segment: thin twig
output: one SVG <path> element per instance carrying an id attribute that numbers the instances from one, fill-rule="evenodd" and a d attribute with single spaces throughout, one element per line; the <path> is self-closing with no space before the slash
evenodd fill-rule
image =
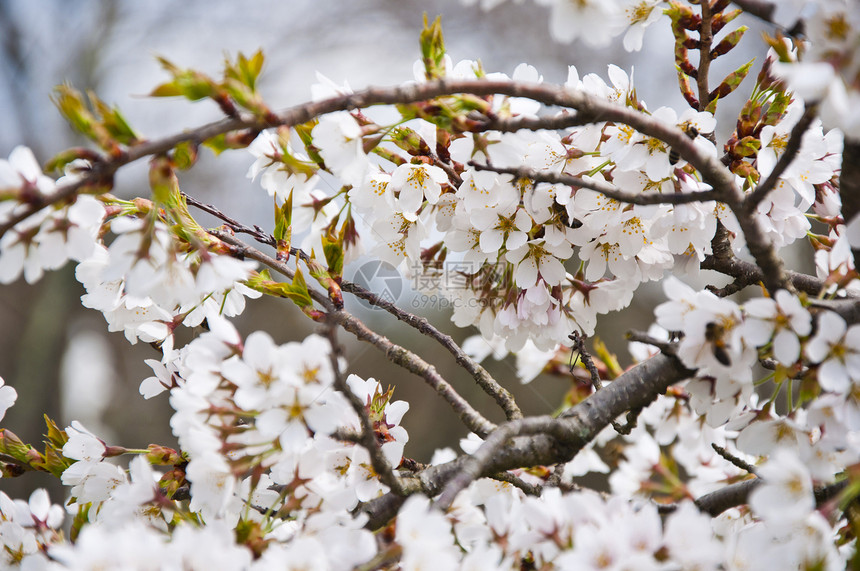
<path id="1" fill-rule="evenodd" d="M 724 459 L 733 465 L 751 474 L 756 475 L 757 471 L 756 467 L 740 458 L 732 454 L 724 447 L 720 446 L 712 442 L 711 447 L 716 453 Z"/>
<path id="2" fill-rule="evenodd" d="M 488 420 L 475 409 L 437 372 L 436 368 L 417 355 L 399 345 L 393 343 L 385 337 L 376 333 L 350 314 L 342 310 L 332 314 L 338 323 L 347 331 L 351 333 L 361 340 L 368 342 L 384 353 L 388 360 L 419 376 L 447 402 L 464 423 L 468 429 L 483 437 L 493 431 L 496 425 Z"/>
<path id="3" fill-rule="evenodd" d="M 252 228 L 241 223 L 227 215 L 213 205 L 202 202 L 182 191 L 182 195 L 188 204 L 197 208 L 213 216 L 226 223 L 229 228 L 235 232 L 248 234 L 254 238 L 259 243 L 274 247 L 276 246 L 276 241 L 272 235 L 267 233 L 258 227 Z"/>
<path id="4" fill-rule="evenodd" d="M 455 358 L 457 363 L 470 373 L 480 387 L 499 404 L 504 411 L 508 420 L 522 418 L 522 413 L 510 392 L 499 384 L 483 367 L 463 351 L 461 347 L 448 335 L 435 328 L 427 319 L 402 310 L 395 305 L 354 283 L 343 280 L 341 286 L 343 291 L 351 293 L 390 313 L 399 320 L 411 326 L 421 333 L 435 340 L 452 354 Z"/>
<path id="5" fill-rule="evenodd" d="M 531 484 L 525 481 L 521 478 L 507 471 L 494 474 L 488 477 L 496 480 L 508 483 L 522 490 L 525 494 L 533 496 L 540 496 L 543 488 L 541 485 Z"/>
<path id="6" fill-rule="evenodd" d="M 639 194 L 622 191 L 613 185 L 594 179 L 585 179 L 563 173 L 536 170 L 524 167 L 514 168 L 497 167 L 472 161 L 469 164 L 479 171 L 489 171 L 501 174 L 509 174 L 518 179 L 522 178 L 531 180 L 535 182 L 544 182 L 586 188 L 600 193 L 609 198 L 623 202 L 638 205 L 671 204 L 687 204 L 695 202 L 700 202 L 720 200 L 721 193 L 714 190 L 667 194 L 657 193 L 645 193 Z"/>
<path id="7" fill-rule="evenodd" d="M 647 334 L 647 333 L 636 330 L 630 330 L 625 335 L 626 340 L 634 342 L 642 343 L 653 346 L 660 350 L 663 354 L 676 355 L 677 343 L 675 343 L 668 341 L 659 340 Z"/>
<path id="8" fill-rule="evenodd" d="M 389 487 L 392 492 L 398 495 L 404 495 L 404 491 L 392 467 L 384 455 L 379 440 L 377 439 L 373 423 L 369 417 L 367 407 L 368 403 L 363 402 L 349 387 L 340 369 L 340 362 L 343 350 L 337 340 L 337 323 L 329 313 L 330 318 L 327 322 L 325 328 L 326 336 L 331 344 L 330 359 L 334 377 L 334 386 L 349 402 L 359 419 L 361 430 L 361 444 L 368 452 L 373 469 L 383 483 Z"/>
<path id="9" fill-rule="evenodd" d="M 616 432 L 621 435 L 629 435 L 637 425 L 639 415 L 640 415 L 645 408 L 635 408 L 626 413 L 624 425 L 614 420 L 611 425 Z"/>
<path id="10" fill-rule="evenodd" d="M 723 298 L 734 294 L 751 284 L 744 283 L 740 280 L 735 280 L 723 287 L 719 288 L 710 284 L 706 285 L 705 288 L 706 289 L 718 297 Z"/>
<path id="11" fill-rule="evenodd" d="M 576 351 L 590 375 L 591 383 L 595 392 L 603 389 L 602 380 L 590 354 L 585 347 L 585 336 L 575 332 L 568 336 L 573 342 L 572 350 Z M 612 427 L 620 434 L 625 435 L 629 434 L 636 427 L 638 416 L 642 413 L 642 408 L 635 408 L 628 411 L 626 415 L 625 423 L 622 424 L 614 420 L 611 423 Z"/>
<path id="12" fill-rule="evenodd" d="M 572 351 L 577 352 L 583 363 L 589 373 L 592 385 L 595 391 L 599 391 L 603 387 L 599 372 L 596 367 L 590 354 L 585 347 L 585 342 L 586 336 L 582 335 L 575 331 L 567 337 L 573 342 Z"/>

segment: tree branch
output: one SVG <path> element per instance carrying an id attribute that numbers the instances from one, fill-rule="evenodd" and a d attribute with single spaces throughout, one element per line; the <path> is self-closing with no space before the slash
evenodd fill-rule
<path id="1" fill-rule="evenodd" d="M 706 256 L 700 265 L 701 269 L 713 270 L 733 277 L 741 288 L 764 281 L 764 274 L 760 268 L 754 264 L 735 257 L 728 257 Z M 824 282 L 812 276 L 788 270 L 786 274 L 794 288 L 812 296 L 818 296 L 824 286 Z"/>
<path id="2" fill-rule="evenodd" d="M 351 333 L 361 340 L 368 342 L 384 353 L 388 360 L 419 376 L 445 400 L 458 415 L 468 429 L 481 436 L 487 435 L 495 429 L 496 425 L 485 418 L 476 410 L 437 372 L 436 368 L 417 355 L 399 345 L 393 343 L 385 337 L 376 333 L 350 314 L 342 310 L 333 313 L 333 318 L 347 331 Z"/>
<path id="3" fill-rule="evenodd" d="M 666 391 L 668 387 L 695 374 L 672 356 L 657 355 L 627 371 L 600 391 L 593 394 L 558 417 L 541 416 L 512 421 L 499 426 L 472 456 L 464 456 L 445 464 L 429 467 L 418 476 L 423 494 L 434 496 L 442 492 L 441 505 L 453 500 L 459 492 L 477 478 L 516 468 L 555 464 L 569 461 L 614 419 L 629 410 L 644 407 Z M 367 526 L 373 528 L 383 525 L 395 514 L 400 504 L 383 496 L 367 503 L 359 509 L 371 518 Z"/>
<path id="4" fill-rule="evenodd" d="M 53 194 L 36 199 L 0 225 L 0 237 L 19 222 L 48 206 L 68 200 L 83 188 L 111 184 L 113 174 L 123 166 L 147 156 L 167 153 L 177 145 L 186 142 L 199 143 L 216 136 L 248 128 L 253 132 L 272 127 L 300 125 L 327 113 L 356 109 L 378 104 L 402 104 L 422 101 L 436 97 L 464 93 L 485 96 L 497 94 L 532 99 L 545 105 L 576 109 L 577 124 L 611 121 L 628 124 L 643 133 L 660 139 L 679 151 L 680 155 L 708 178 L 725 168 L 719 161 L 698 149 L 680 127 L 665 124 L 644 113 L 594 97 L 582 91 L 574 91 L 561 86 L 503 81 L 477 80 L 440 80 L 431 82 L 383 88 L 372 88 L 295 106 L 274 114 L 267 123 L 252 114 L 243 114 L 234 118 L 228 118 L 152 141 L 146 141 L 130 147 L 118 156 L 96 161 L 90 172 L 75 181 L 59 186 Z M 475 121 L 475 131 L 485 130 L 480 121 Z M 719 180 L 732 181 L 726 175 Z"/>
<path id="5" fill-rule="evenodd" d="M 627 203 L 639 205 L 668 204 L 684 204 L 716 200 L 720 200 L 720 193 L 714 190 L 685 193 L 664 194 L 660 193 L 645 193 L 639 194 L 622 191 L 613 185 L 594 179 L 585 179 L 563 173 L 536 170 L 524 167 L 516 168 L 508 168 L 476 163 L 472 160 L 469 165 L 480 171 L 489 171 L 501 174 L 509 174 L 517 178 L 523 178 L 538 182 L 544 182 L 556 184 L 564 184 L 571 187 L 581 187 L 596 191 L 611 199 Z"/>
<path id="6" fill-rule="evenodd" d="M 715 517 L 728 509 L 748 503 L 749 494 L 764 481 L 759 478 L 753 478 L 729 485 L 696 499 L 695 503 L 699 509 Z M 850 480 L 846 479 L 829 485 L 814 488 L 813 492 L 816 502 L 816 506 L 820 506 L 836 497 L 848 484 Z"/>
<path id="7" fill-rule="evenodd" d="M 71 198 L 79 189 L 99 182 L 106 184 L 118 168 L 145 156 L 166 153 L 178 144 L 186 141 L 199 142 L 221 134 L 242 129 L 259 130 L 276 126 L 293 126 L 305 123 L 323 114 L 366 107 L 377 104 L 402 104 L 422 101 L 436 97 L 464 93 L 482 96 L 498 94 L 532 99 L 545 105 L 576 109 L 578 119 L 584 123 L 608 121 L 626 124 L 646 135 L 657 138 L 669 145 L 702 174 L 703 179 L 718 193 L 735 214 L 746 238 L 749 250 L 763 271 L 765 286 L 772 291 L 790 286 L 783 273 L 782 262 L 767 239 L 763 229 L 755 218 L 742 216 L 743 194 L 734 182 L 734 175 L 716 158 L 695 146 L 686 133 L 675 125 L 667 124 L 648 114 L 594 97 L 581 90 L 577 91 L 554 85 L 484 80 L 441 80 L 386 88 L 372 88 L 292 107 L 273 115 L 265 124 L 256 116 L 244 114 L 236 118 L 229 118 L 155 141 L 149 141 L 130 147 L 118 157 L 107 159 L 94 165 L 93 172 L 72 183 L 57 188 L 55 193 L 30 204 L 0 225 L 0 237 L 17 223 L 45 207 Z M 482 129 L 480 123 L 476 122 L 476 129 Z"/>

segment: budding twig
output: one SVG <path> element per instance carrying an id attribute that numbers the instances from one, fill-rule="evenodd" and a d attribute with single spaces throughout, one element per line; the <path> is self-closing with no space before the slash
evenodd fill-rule
<path id="1" fill-rule="evenodd" d="M 701 9 L 701 25 L 699 31 L 699 53 L 698 72 L 696 77 L 699 103 L 699 107 L 698 111 L 703 111 L 707 108 L 711 101 L 711 97 L 708 80 L 711 58 L 710 54 L 712 45 L 713 38 L 712 27 L 712 14 L 709 0 L 700 3 Z"/>

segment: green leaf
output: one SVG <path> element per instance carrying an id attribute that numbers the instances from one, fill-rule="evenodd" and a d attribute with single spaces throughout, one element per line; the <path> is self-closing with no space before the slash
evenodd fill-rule
<path id="1" fill-rule="evenodd" d="M 344 260 L 344 251 L 341 241 L 326 233 L 322 235 L 322 242 L 324 254 L 328 266 L 329 272 L 332 276 L 338 277 L 342 276 Z"/>
<path id="2" fill-rule="evenodd" d="M 301 308 L 313 308 L 313 303 L 306 282 L 300 269 L 297 268 L 292 283 L 279 282 L 269 279 L 268 272 L 261 272 L 250 277 L 246 283 L 249 287 L 267 295 L 288 298 Z"/>
<path id="3" fill-rule="evenodd" d="M 684 29 L 698 32 L 701 26 L 701 16 L 694 13 L 690 7 L 675 1 L 669 2 L 669 7 L 664 10 L 664 14 L 668 15 L 671 21 L 671 26 L 676 38 L 679 38 Z"/>
<path id="4" fill-rule="evenodd" d="M 340 285 L 339 280 L 334 278 L 327 268 L 318 262 L 314 257 L 314 252 L 311 252 L 311 259 L 305 261 L 308 267 L 309 274 L 327 290 L 329 298 L 338 310 L 343 308 L 343 297 Z M 342 259 L 339 263 L 342 269 Z M 335 259 L 336 264 L 338 263 Z"/>
<path id="5" fill-rule="evenodd" d="M 201 143 L 206 147 L 213 151 L 216 156 L 220 155 L 224 151 L 230 149 L 230 146 L 227 145 L 226 138 L 226 134 L 221 134 L 210 138 L 205 140 Z"/>
<path id="6" fill-rule="evenodd" d="M 746 26 L 742 26 L 731 32 L 716 45 L 711 51 L 710 56 L 712 60 L 727 53 L 735 47 L 748 29 Z"/>
<path id="7" fill-rule="evenodd" d="M 45 435 L 44 435 L 50 445 L 60 449 L 68 442 L 68 437 L 65 431 L 61 430 L 55 422 L 45 414 L 44 417 L 47 429 Z"/>
<path id="8" fill-rule="evenodd" d="M 156 444 L 149 444 L 147 448 L 148 451 L 145 456 L 150 463 L 154 465 L 165 465 L 163 466 L 176 465 L 181 463 L 185 460 L 180 453 L 174 449 L 164 446 Z"/>
<path id="9" fill-rule="evenodd" d="M 78 147 L 66 150 L 59 153 L 50 159 L 45 166 L 45 171 L 48 172 L 62 171 L 69 164 L 78 159 L 83 159 L 91 161 L 98 160 L 98 154 L 92 150 Z"/>
<path id="10" fill-rule="evenodd" d="M 312 130 L 318 123 L 318 118 L 311 121 L 294 127 L 295 132 L 298 135 L 304 146 L 309 158 L 315 163 L 320 166 L 324 165 L 324 161 L 318 150 L 313 144 Z"/>
<path id="11" fill-rule="evenodd" d="M 750 157 L 756 154 L 761 147 L 761 142 L 755 137 L 749 136 L 751 137 L 745 137 L 736 143 L 734 150 L 734 154 L 741 157 Z"/>
<path id="12" fill-rule="evenodd" d="M 736 9 L 727 12 L 723 11 L 713 15 L 711 23 L 711 28 L 713 33 L 716 34 L 737 17 L 744 12 L 740 9 Z"/>
<path id="13" fill-rule="evenodd" d="M 67 83 L 56 87 L 52 99 L 62 115 L 70 124 L 76 130 L 105 150 L 115 155 L 119 151 L 117 143 L 103 123 L 90 111 L 84 101 L 82 94 Z"/>
<path id="14" fill-rule="evenodd" d="M 239 52 L 235 64 L 225 60 L 225 70 L 224 75 L 226 79 L 233 79 L 245 86 L 249 88 L 251 92 L 256 92 L 256 82 L 261 72 L 264 61 L 264 55 L 260 49 L 249 59 L 243 53 Z"/>
<path id="15" fill-rule="evenodd" d="M 397 127 L 390 132 L 390 138 L 397 146 L 413 156 L 429 154 L 430 150 L 428 145 L 418 133 L 412 129 L 407 127 Z"/>
<path id="16" fill-rule="evenodd" d="M 705 109 L 705 111 L 706 111 L 712 114 L 712 115 L 716 113 L 717 106 L 720 99 L 718 97 L 714 97 L 708 104 Z"/>
<path id="17" fill-rule="evenodd" d="M 92 140 L 95 136 L 94 131 L 94 124 L 97 122 L 95 118 L 86 107 L 81 93 L 68 84 L 64 84 L 55 87 L 54 92 L 53 101 L 63 116 L 71 125 L 76 130 Z"/>
<path id="18" fill-rule="evenodd" d="M 676 66 L 678 81 L 681 92 L 688 104 L 694 109 L 699 109 L 699 102 L 697 97 L 694 92 L 688 75 L 683 72 L 680 67 Z"/>
<path id="19" fill-rule="evenodd" d="M 748 74 L 755 59 L 755 57 L 747 63 L 743 65 L 727 76 L 717 88 L 710 93 L 710 98 L 713 99 L 718 98 L 723 99 L 737 88 Z"/>
<path id="20" fill-rule="evenodd" d="M 0 429 L 0 453 L 10 456 L 23 463 L 28 464 L 30 460 L 28 455 L 32 447 L 24 442 L 14 433 L 7 429 Z"/>
<path id="21" fill-rule="evenodd" d="M 779 61 L 785 63 L 790 63 L 794 61 L 796 56 L 792 53 L 791 46 L 792 44 L 785 41 L 786 39 L 784 35 L 779 30 L 776 35 L 772 36 L 767 33 L 763 33 L 763 41 L 770 46 L 777 55 Z"/>
<path id="22" fill-rule="evenodd" d="M 764 124 L 775 125 L 784 116 L 787 111 L 787 109 L 792 100 L 791 96 L 785 92 L 780 90 L 774 90 L 774 96 L 768 105 L 762 121 Z"/>
<path id="23" fill-rule="evenodd" d="M 204 74 L 193 70 L 180 68 L 161 56 L 157 57 L 163 68 L 173 76 L 172 81 L 157 86 L 149 95 L 156 97 L 183 96 L 192 101 L 196 101 L 206 98 L 216 96 L 218 91 L 216 82 Z"/>
<path id="24" fill-rule="evenodd" d="M 131 145 L 139 142 L 139 137 L 131 127 L 116 106 L 111 107 L 104 103 L 93 91 L 88 91 L 87 94 L 94 109 L 101 117 L 101 121 L 107 131 L 115 140 L 124 145 Z"/>
<path id="25" fill-rule="evenodd" d="M 65 470 L 69 468 L 76 461 L 64 457 L 60 451 L 47 447 L 45 452 L 44 461 L 37 466 L 59 478 L 60 478 Z"/>
<path id="26" fill-rule="evenodd" d="M 174 97 L 183 95 L 182 91 L 177 84 L 173 82 L 164 83 L 157 86 L 148 94 L 152 97 Z"/>
<path id="27" fill-rule="evenodd" d="M 287 199 L 283 205 L 279 207 L 275 201 L 275 226 L 273 235 L 276 240 L 280 241 L 284 240 L 290 242 L 291 232 L 292 204 L 293 195 L 291 191 Z"/>
<path id="28" fill-rule="evenodd" d="M 288 198 L 282 206 L 278 208 L 277 201 L 275 201 L 275 226 L 273 235 L 276 241 L 277 260 L 286 261 L 290 258 L 291 250 L 292 228 L 292 215 L 293 211 L 292 204 L 293 195 L 291 190 Z"/>
<path id="29" fill-rule="evenodd" d="M 77 539 L 82 529 L 89 521 L 88 516 L 91 505 L 91 502 L 83 505 L 79 505 L 78 511 L 75 515 L 71 524 L 70 533 L 70 539 L 73 543 Z"/>
<path id="30" fill-rule="evenodd" d="M 176 168 L 182 170 L 186 170 L 190 168 L 196 163 L 198 156 L 198 145 L 191 141 L 186 141 L 176 145 L 173 150 L 171 157 Z"/>
<path id="31" fill-rule="evenodd" d="M 431 80 L 444 78 L 446 74 L 444 58 L 446 52 L 445 49 L 441 23 L 441 17 L 437 16 L 432 25 L 428 25 L 428 19 L 426 13 L 424 15 L 424 27 L 420 35 L 420 43 L 423 61 L 425 68 L 425 76 L 427 80 Z"/>
<path id="32" fill-rule="evenodd" d="M 180 202 L 180 193 L 177 179 L 170 160 L 166 156 L 163 155 L 152 158 L 150 165 L 149 180 L 153 199 L 156 203 L 167 208 L 175 207 Z"/>

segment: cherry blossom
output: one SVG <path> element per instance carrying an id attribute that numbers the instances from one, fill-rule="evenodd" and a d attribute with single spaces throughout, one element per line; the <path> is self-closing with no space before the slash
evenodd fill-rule
<path id="1" fill-rule="evenodd" d="M 13 406 L 17 399 L 17 392 L 13 387 L 6 385 L 4 380 L 0 376 L 0 421 L 4 417 L 7 410 Z"/>
<path id="2" fill-rule="evenodd" d="M 550 31 L 554 39 L 560 42 L 569 43 L 577 38 L 594 47 L 602 47 L 608 44 L 614 35 L 618 33 L 623 25 L 623 15 L 616 1 L 600 2 L 591 0 L 573 3 L 559 0 L 537 0 L 539 4 L 547 5 L 551 7 L 550 22 Z"/>
<path id="3" fill-rule="evenodd" d="M 823 389 L 842 393 L 847 392 L 851 389 L 852 382 L 860 378 L 855 376 L 860 365 L 860 326 L 853 325 L 849 328 L 839 315 L 828 311 L 820 314 L 818 322 L 818 330 L 806 346 L 805 352 L 808 358 L 815 363 L 820 363 L 818 377 L 819 383 Z"/>
<path id="4" fill-rule="evenodd" d="M 812 319 L 810 314 L 801 304 L 800 300 L 785 290 L 778 290 L 773 299 L 759 298 L 744 303 L 744 311 L 747 316 L 744 325 L 744 337 L 757 346 L 765 345 L 773 335 L 773 351 L 775 359 L 788 366 L 797 361 L 801 353 L 800 337 L 808 336 L 812 330 Z"/>
<path id="5" fill-rule="evenodd" d="M 812 482 L 808 472 L 802 462 L 790 451 L 779 449 L 771 456 L 766 464 L 760 468 L 759 473 L 764 481 L 751 495 L 750 504 L 755 513 L 766 521 L 786 525 L 804 520 L 812 511 L 815 505 L 812 490 Z"/>

